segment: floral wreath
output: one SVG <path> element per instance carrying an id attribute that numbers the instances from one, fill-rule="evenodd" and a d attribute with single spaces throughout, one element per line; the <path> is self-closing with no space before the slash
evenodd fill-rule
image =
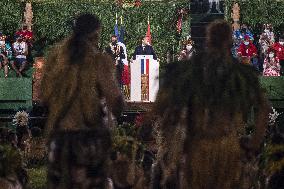
<path id="1" fill-rule="evenodd" d="M 27 126 L 29 121 L 29 114 L 25 111 L 18 111 L 13 118 L 12 123 L 13 121 L 13 125 L 20 126 Z"/>

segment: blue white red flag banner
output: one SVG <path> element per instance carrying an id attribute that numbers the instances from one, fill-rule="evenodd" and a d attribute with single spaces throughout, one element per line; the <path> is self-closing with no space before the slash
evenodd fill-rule
<path id="1" fill-rule="evenodd" d="M 141 59 L 141 74 L 148 74 L 149 76 L 149 58 L 144 58 L 146 59 Z"/>

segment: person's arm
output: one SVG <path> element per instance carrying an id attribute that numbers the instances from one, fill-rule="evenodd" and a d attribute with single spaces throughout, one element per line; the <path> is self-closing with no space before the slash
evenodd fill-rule
<path id="1" fill-rule="evenodd" d="M 136 47 L 132 57 L 133 60 L 136 60 L 136 55 L 138 54 L 138 50 L 139 46 L 137 47 Z"/>
<path id="2" fill-rule="evenodd" d="M 268 64 L 268 59 L 266 57 L 264 60 L 263 67 L 264 71 L 265 70 Z"/>
<path id="3" fill-rule="evenodd" d="M 29 40 L 33 39 L 33 32 L 28 31 L 30 32 L 28 34 Z"/>
<path id="4" fill-rule="evenodd" d="M 237 50 L 238 57 L 239 55 L 241 57 L 243 54 L 243 49 L 244 51 L 243 46 L 242 43 Z"/>
<path id="5" fill-rule="evenodd" d="M 186 56 L 186 50 L 182 50 L 179 55 L 178 58 L 179 61 L 184 60 Z"/>
<path id="6" fill-rule="evenodd" d="M 263 34 L 261 34 L 259 39 L 258 42 L 260 45 L 261 46 L 265 45 L 264 44 L 265 38 Z"/>
<path id="7" fill-rule="evenodd" d="M 25 43 L 24 42 L 25 46 L 23 54 L 27 56 L 28 54 L 28 46 L 26 42 Z"/>
<path id="8" fill-rule="evenodd" d="M 0 57 L 4 59 L 3 60 L 5 59 L 5 55 L 1 53 L 0 52 Z"/>
<path id="9" fill-rule="evenodd" d="M 120 59 L 125 59 L 125 55 L 124 50 L 122 46 L 118 46 L 120 47 Z"/>
<path id="10" fill-rule="evenodd" d="M 248 29 L 247 34 L 250 38 L 253 42 L 254 41 L 254 37 L 251 31 L 249 30 Z"/>
<path id="11" fill-rule="evenodd" d="M 109 46 L 105 48 L 105 53 L 106 53 L 111 56 L 112 56 L 112 52 L 110 47 Z"/>
<path id="12" fill-rule="evenodd" d="M 257 57 L 257 49 L 255 45 L 252 46 L 253 50 L 253 57 Z"/>
<path id="13" fill-rule="evenodd" d="M 10 60 L 13 56 L 13 50 L 11 45 L 9 43 L 9 46 L 7 48 L 7 55 Z"/>
<path id="14" fill-rule="evenodd" d="M 12 46 L 12 50 L 15 57 L 18 55 L 15 47 L 15 43 L 13 43 Z"/>
<path id="15" fill-rule="evenodd" d="M 157 57 L 155 52 L 152 46 L 150 46 L 151 50 L 151 55 L 153 55 L 153 59 L 156 60 L 157 60 Z"/>
<path id="16" fill-rule="evenodd" d="M 278 50 L 277 47 L 277 43 L 274 43 L 271 47 L 273 50 L 277 51 Z"/>
<path id="17" fill-rule="evenodd" d="M 95 60 L 98 60 L 98 70 L 95 72 L 98 73 L 97 79 L 98 81 L 98 85 L 102 93 L 102 96 L 106 98 L 106 102 L 107 106 L 116 117 L 120 116 L 121 113 L 123 109 L 124 102 L 123 97 L 117 83 L 117 80 L 115 76 L 115 67 L 114 67 L 111 59 L 109 56 L 101 55 L 97 55 Z"/>
<path id="18" fill-rule="evenodd" d="M 271 42 L 270 46 L 271 45 L 275 43 L 275 37 L 274 32 L 272 32 L 271 37 L 271 38 L 270 44 Z"/>

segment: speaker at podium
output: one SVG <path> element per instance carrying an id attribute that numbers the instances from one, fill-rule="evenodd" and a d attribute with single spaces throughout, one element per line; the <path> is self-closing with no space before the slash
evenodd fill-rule
<path id="1" fill-rule="evenodd" d="M 135 102 L 154 102 L 156 98 L 159 88 L 159 63 L 158 61 L 153 59 L 153 55 L 137 55 L 135 60 L 130 64 L 131 78 L 130 82 L 131 86 L 130 95 L 130 101 Z"/>

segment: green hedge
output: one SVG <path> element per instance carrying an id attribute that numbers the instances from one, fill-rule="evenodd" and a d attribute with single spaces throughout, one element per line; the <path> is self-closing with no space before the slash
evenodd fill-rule
<path id="1" fill-rule="evenodd" d="M 119 17 L 123 15 L 123 21 L 126 31 L 125 39 L 128 50 L 128 54 L 132 54 L 138 43 L 138 39 L 146 34 L 147 26 L 147 22 L 148 14 L 150 17 L 151 29 L 154 49 L 155 49 L 159 57 L 164 63 L 166 51 L 174 46 L 177 53 L 180 37 L 176 33 L 175 25 L 177 18 L 177 9 L 182 7 L 187 8 L 189 7 L 189 2 L 185 0 L 175 1 L 142 1 L 142 6 L 138 7 L 121 7 L 116 4 L 114 0 L 110 1 L 80 0 L 81 1 L 71 0 L 30 0 L 32 3 L 34 19 L 33 31 L 35 35 L 34 54 L 36 56 L 42 55 L 46 48 L 70 34 L 71 28 L 71 23 L 75 15 L 86 12 L 98 15 L 102 21 L 103 25 L 102 36 L 100 41 L 100 45 L 102 49 L 106 47 L 110 40 L 110 36 L 114 33 L 115 15 L 117 12 Z M 24 4 L 18 0 L 6 0 L 0 3 L 1 8 L 0 29 L 6 33 L 13 34 L 20 26 Z M 189 32 L 189 20 L 185 26 L 185 30 Z"/>
<path id="2" fill-rule="evenodd" d="M 142 1 L 142 6 L 138 8 L 136 7 L 122 8 L 117 6 L 114 0 L 107 1 L 89 0 L 29 0 L 33 3 L 34 19 L 34 29 L 36 41 L 35 43 L 36 55 L 40 55 L 48 46 L 61 39 L 70 33 L 70 23 L 75 15 L 84 12 L 89 12 L 97 14 L 101 19 L 103 23 L 103 28 L 102 37 L 100 43 L 102 48 L 106 46 L 113 31 L 115 20 L 115 12 L 124 17 L 124 21 L 127 33 L 126 40 L 129 54 L 133 53 L 134 48 L 137 44 L 137 41 L 140 36 L 145 34 L 147 26 L 147 15 L 150 15 L 151 26 L 153 37 L 153 45 L 159 57 L 164 61 L 165 54 L 167 49 L 171 49 L 174 44 L 176 52 L 180 38 L 176 35 L 175 26 L 177 17 L 176 10 L 181 7 L 188 7 L 188 0 L 172 1 Z M 284 19 L 284 1 L 268 0 L 251 0 L 247 1 L 239 0 L 225 0 L 226 10 L 226 16 L 229 21 L 233 2 L 239 2 L 241 7 L 241 22 L 249 23 L 253 28 L 257 34 L 262 23 L 271 23 L 275 26 L 276 32 L 284 31 L 283 17 Z M 0 30 L 7 34 L 12 34 L 20 27 L 24 8 L 24 4 L 19 0 L 6 0 L 0 2 L 1 9 L 0 10 Z M 186 27 L 188 31 L 189 22 Z"/>
<path id="3" fill-rule="evenodd" d="M 34 15 L 35 51 L 36 56 L 41 55 L 46 48 L 65 37 L 70 33 L 70 24 L 75 15 L 84 12 L 89 12 L 97 14 L 101 19 L 103 23 L 103 27 L 102 36 L 100 42 L 102 49 L 108 44 L 110 36 L 113 32 L 113 28 L 115 23 L 115 13 L 117 12 L 120 18 L 122 14 L 127 33 L 126 38 L 126 44 L 128 48 L 128 54 L 133 53 L 134 49 L 138 42 L 139 37 L 145 34 L 147 27 L 147 16 L 150 15 L 151 27 L 153 38 L 153 45 L 158 55 L 164 63 L 166 51 L 175 45 L 175 53 L 178 50 L 180 37 L 177 36 L 175 26 L 177 17 L 176 13 L 178 8 L 183 7 L 187 8 L 189 3 L 187 0 L 173 1 L 142 1 L 142 7 L 130 7 L 126 8 L 118 7 L 114 0 L 110 1 L 86 0 L 32 0 Z M 255 33 L 259 33 L 260 26 L 264 23 L 272 23 L 278 33 L 284 30 L 283 17 L 284 19 L 284 1 L 268 0 L 252 0 L 248 1 L 236 0 L 225 0 L 226 12 L 227 19 L 230 20 L 231 10 L 233 2 L 239 2 L 241 7 L 241 22 L 247 23 L 253 27 Z M 24 4 L 19 0 L 6 0 L 0 2 L 1 9 L 0 10 L 0 28 L 4 33 L 13 34 L 20 26 L 24 8 Z M 186 22 L 186 30 L 189 30 L 189 22 Z"/>
<path id="4" fill-rule="evenodd" d="M 21 27 L 21 23 L 24 7 L 24 3 L 23 5 L 20 1 L 14 0 L 1 0 L 0 3 L 0 27 L 0 31 L 1 31 L 6 34 L 14 34 L 16 30 L 17 30 Z"/>
<path id="5" fill-rule="evenodd" d="M 43 167 L 39 167 L 28 169 L 29 183 L 28 183 L 30 188 L 33 189 L 44 189 L 46 188 L 47 178 L 47 167 L 45 166 L 41 166 Z"/>
<path id="6" fill-rule="evenodd" d="M 114 32 L 115 16 L 117 12 L 119 19 L 122 15 L 126 31 L 125 39 L 129 54 L 133 53 L 140 37 L 146 34 L 147 26 L 147 18 L 149 13 L 150 18 L 152 35 L 153 41 L 153 45 L 159 57 L 164 60 L 165 54 L 168 48 L 173 46 L 174 44 L 177 48 L 179 39 L 176 35 L 175 27 L 175 16 L 177 7 L 188 7 L 188 1 L 180 1 L 173 6 L 173 3 L 155 2 L 143 2 L 141 7 L 132 7 L 126 8 L 118 7 L 113 1 L 109 2 L 94 2 L 86 0 L 78 1 L 73 1 L 63 0 L 61 1 L 46 1 L 42 3 L 34 3 L 33 7 L 34 11 L 34 18 L 35 20 L 34 29 L 37 39 L 41 39 L 45 38 L 47 43 L 45 44 L 50 45 L 66 36 L 70 33 L 70 28 L 72 20 L 76 14 L 79 14 L 85 12 L 94 13 L 99 16 L 103 23 L 102 34 L 100 42 L 100 45 L 102 49 L 108 45 L 111 36 Z"/>

